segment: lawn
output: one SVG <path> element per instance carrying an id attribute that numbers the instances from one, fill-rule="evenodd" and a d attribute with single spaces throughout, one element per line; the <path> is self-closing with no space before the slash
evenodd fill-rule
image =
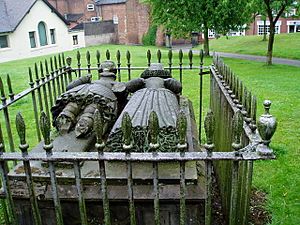
<path id="1" fill-rule="evenodd" d="M 277 117 L 278 121 L 278 128 L 272 141 L 272 146 L 276 152 L 277 160 L 273 161 L 264 161 L 255 163 L 255 167 L 253 185 L 259 189 L 265 191 L 268 199 L 266 207 L 272 214 L 272 225 L 293 225 L 300 224 L 300 176 L 298 167 L 299 163 L 300 147 L 300 123 L 298 122 L 300 117 L 300 92 L 299 88 L 300 78 L 300 72 L 298 68 L 294 67 L 279 65 L 268 67 L 262 63 L 239 60 L 225 59 L 225 61 L 245 83 L 258 98 L 258 115 L 262 114 L 263 108 L 261 104 L 264 99 L 268 99 L 272 100 L 271 113 Z M 19 92 L 28 86 L 27 66 L 32 66 L 35 61 L 45 60 L 45 56 L 40 58 L 22 60 L 0 64 L 0 74 L 3 79 L 7 73 L 11 74 L 15 93 Z M 117 49 L 121 49 L 122 62 L 126 63 L 125 53 L 127 49 L 130 50 L 133 61 L 131 66 L 143 66 L 147 64 L 146 55 L 147 47 L 104 45 L 105 46 L 92 47 L 88 48 L 92 56 L 95 56 L 96 50 L 100 50 L 103 61 L 106 49 L 111 49 L 113 60 Z M 184 94 L 193 100 L 197 115 L 198 77 L 194 73 L 188 72 L 184 81 Z M 29 116 L 31 112 L 28 106 L 29 99 L 25 99 L 10 111 L 12 115 L 21 109 L 28 126 L 28 132 L 27 136 L 32 147 L 35 144 L 34 131 L 32 120 Z M 207 109 L 209 99 L 208 76 L 204 81 L 204 108 Z M 163 62 L 167 67 L 167 50 L 162 49 L 163 58 Z M 156 55 L 153 47 L 150 47 L 153 53 L 152 59 L 156 62 Z M 65 53 L 75 58 L 76 51 Z M 175 61 L 178 61 L 178 55 L 174 53 Z M 185 65 L 189 64 L 185 53 Z M 92 57 L 92 63 L 95 64 L 95 57 Z M 208 65 L 211 59 L 206 59 Z M 132 76 L 138 76 L 137 71 Z M 73 67 L 77 63 L 73 60 Z M 175 74 L 175 78 L 178 78 L 178 74 Z M 84 53 L 86 49 L 80 51 Z M 86 60 L 82 60 L 83 65 Z"/>
<path id="2" fill-rule="evenodd" d="M 215 51 L 224 52 L 245 54 L 266 56 L 268 41 L 262 41 L 262 36 L 253 35 L 253 36 L 229 37 L 227 40 L 225 36 L 218 39 L 211 40 L 210 45 L 211 51 Z M 276 57 L 295 59 L 300 59 L 300 33 L 293 33 L 289 34 L 279 34 L 275 36 L 275 40 L 274 47 L 273 56 Z"/>

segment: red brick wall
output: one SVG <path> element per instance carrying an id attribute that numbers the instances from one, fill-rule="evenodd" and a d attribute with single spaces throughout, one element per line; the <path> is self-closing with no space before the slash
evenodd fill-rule
<path id="1" fill-rule="evenodd" d="M 122 44 L 128 43 L 127 42 L 127 29 L 126 12 L 126 8 L 125 4 L 116 4 L 112 5 L 105 5 L 101 6 L 101 8 L 99 12 L 103 19 L 104 20 L 112 20 L 114 15 L 118 17 L 118 42 Z"/>
<path id="2" fill-rule="evenodd" d="M 138 2 L 138 0 L 127 0 L 126 4 L 122 4 L 104 5 L 100 6 L 98 10 L 104 21 L 105 20 L 112 20 L 115 14 L 118 18 L 118 38 L 120 44 L 141 44 L 143 35 L 148 31 L 149 25 L 149 10 L 147 5 L 143 5 Z"/>
<path id="3" fill-rule="evenodd" d="M 142 42 L 142 38 L 145 33 L 147 33 L 148 30 L 150 25 L 150 9 L 148 5 L 144 4 L 137 4 L 137 16 L 138 24 L 137 22 L 138 28 L 138 43 L 141 44 Z"/>
<path id="4" fill-rule="evenodd" d="M 129 0 L 125 3 L 120 4 L 104 5 L 96 7 L 95 4 L 95 11 L 89 12 L 86 6 L 90 3 L 94 3 L 94 0 L 48 0 L 61 14 L 72 13 L 82 13 L 85 15 L 77 22 L 86 21 L 90 21 L 91 17 L 97 16 L 101 16 L 103 20 L 112 20 L 114 15 L 118 17 L 118 37 L 119 43 L 124 44 L 141 44 L 143 35 L 148 31 L 149 27 L 149 17 L 150 11 L 148 5 L 143 4 L 139 3 L 139 0 Z"/>
<path id="5" fill-rule="evenodd" d="M 159 46 L 163 46 L 165 42 L 165 38 L 164 31 L 162 26 L 161 26 L 157 29 L 156 38 L 156 45 Z"/>

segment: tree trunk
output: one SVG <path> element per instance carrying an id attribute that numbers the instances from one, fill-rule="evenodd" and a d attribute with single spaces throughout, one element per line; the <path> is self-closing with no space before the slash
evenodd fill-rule
<path id="1" fill-rule="evenodd" d="M 263 30 L 263 40 L 261 41 L 266 41 L 267 40 L 266 35 L 266 19 L 264 19 L 264 23 L 263 27 L 264 25 Z"/>
<path id="2" fill-rule="evenodd" d="M 268 44 L 267 59 L 267 65 L 272 65 L 272 61 L 273 47 L 275 36 L 275 25 L 274 23 L 270 21 L 270 31 Z"/>
<path id="3" fill-rule="evenodd" d="M 256 29 L 255 31 L 256 25 L 255 26 L 256 23 L 256 18 L 257 14 L 254 14 L 253 17 L 253 35 L 257 34 L 256 33 Z"/>
<path id="4" fill-rule="evenodd" d="M 204 54 L 205 56 L 209 56 L 209 43 L 208 30 L 207 26 L 204 25 Z"/>

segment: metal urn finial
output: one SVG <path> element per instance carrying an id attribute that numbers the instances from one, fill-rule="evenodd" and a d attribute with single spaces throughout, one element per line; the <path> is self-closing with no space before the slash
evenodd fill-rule
<path id="1" fill-rule="evenodd" d="M 272 116 L 269 112 L 271 104 L 271 100 L 265 100 L 263 104 L 265 109 L 265 114 L 261 115 L 257 123 L 257 128 L 259 133 L 262 140 L 262 143 L 258 146 L 257 151 L 259 154 L 264 155 L 269 155 L 273 153 L 273 151 L 269 148 L 269 144 L 271 141 L 271 139 L 276 130 L 277 124 L 276 118 Z"/>

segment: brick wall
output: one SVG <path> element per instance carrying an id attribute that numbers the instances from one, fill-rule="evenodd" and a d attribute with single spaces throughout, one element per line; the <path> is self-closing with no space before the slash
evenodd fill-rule
<path id="1" fill-rule="evenodd" d="M 48 0 L 61 14 L 76 14 L 81 13 L 85 15 L 78 22 L 90 21 L 91 17 L 98 16 L 102 17 L 103 20 L 112 20 L 115 15 L 118 19 L 118 27 L 117 31 L 118 41 L 121 44 L 141 44 L 143 35 L 148 31 L 149 27 L 149 17 L 150 11 L 148 5 L 143 4 L 139 3 L 139 0 L 129 0 L 125 3 L 97 6 L 95 4 L 95 11 L 91 12 L 87 11 L 87 4 L 94 3 L 94 0 Z"/>
<path id="2" fill-rule="evenodd" d="M 126 9 L 126 5 L 124 4 L 115 4 L 113 5 L 103 5 L 99 10 L 100 16 L 102 16 L 103 20 L 112 20 L 114 16 L 117 16 L 118 20 L 117 32 L 118 34 L 118 43 L 125 44 L 127 43 L 127 28 Z"/>
<path id="3" fill-rule="evenodd" d="M 281 22 L 280 29 L 280 33 L 287 33 L 289 32 L 288 29 L 289 28 L 287 24 L 288 21 L 300 20 L 299 18 L 282 18 L 282 17 L 277 20 Z M 249 25 L 249 29 L 246 31 L 246 35 L 257 35 L 258 33 L 258 27 L 257 23 L 258 21 L 262 21 L 260 17 L 256 17 L 254 22 Z"/>
<path id="4" fill-rule="evenodd" d="M 148 31 L 150 24 L 150 9 L 148 5 L 142 4 L 137 4 L 137 8 L 138 30 L 138 43 L 141 44 L 142 42 L 143 35 L 148 32 Z"/>

